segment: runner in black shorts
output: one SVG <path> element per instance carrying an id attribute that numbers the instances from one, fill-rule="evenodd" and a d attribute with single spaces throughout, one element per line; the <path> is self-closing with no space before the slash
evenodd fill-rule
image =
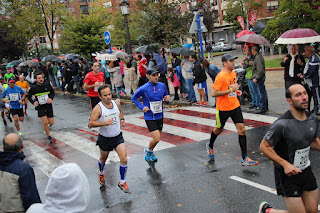
<path id="1" fill-rule="evenodd" d="M 260 147 L 261 151 L 274 162 L 275 169 L 274 171 L 277 193 L 282 196 L 289 213 L 295 212 L 299 213 L 310 212 L 318 212 L 319 193 L 316 181 L 311 169 L 309 157 L 310 147 L 320 152 L 320 141 L 318 137 L 318 119 L 316 115 L 305 111 L 308 107 L 308 95 L 305 87 L 300 84 L 294 84 L 286 90 L 286 95 L 287 101 L 290 105 L 290 109 L 274 122 L 262 141 Z M 259 213 L 268 213 L 285 212 L 287 211 L 273 209 L 270 204 L 266 202 L 261 202 L 259 209 Z"/>
<path id="2" fill-rule="evenodd" d="M 161 118 L 157 120 L 145 120 L 146 124 L 148 128 L 149 132 L 152 132 L 157 130 L 161 132 L 163 128 L 163 118 Z"/>
<path id="3" fill-rule="evenodd" d="M 34 84 L 31 88 L 28 93 L 28 98 L 31 103 L 35 106 L 37 111 L 38 111 L 38 117 L 40 117 L 42 121 L 44 131 L 46 132 L 48 139 L 49 143 L 50 143 L 54 142 L 50 134 L 49 126 L 48 125 L 52 126 L 54 123 L 54 121 L 52 103 L 55 94 L 49 82 L 44 82 L 44 76 L 42 72 L 38 72 L 37 74 L 36 72 L 36 84 Z"/>

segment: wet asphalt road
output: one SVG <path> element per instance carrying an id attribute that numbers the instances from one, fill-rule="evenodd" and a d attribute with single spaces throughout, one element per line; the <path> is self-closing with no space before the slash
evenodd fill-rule
<path id="1" fill-rule="evenodd" d="M 259 152 L 259 143 L 270 126 L 263 126 L 258 128 L 253 128 L 247 131 L 248 147 L 248 155 L 261 163 L 255 167 L 242 167 L 240 163 L 240 150 L 238 142 L 238 135 L 234 133 L 219 136 L 215 144 L 215 162 L 209 161 L 206 155 L 205 144 L 203 140 L 162 150 L 155 152 L 159 160 L 155 165 L 149 165 L 144 160 L 144 156 L 141 150 L 130 156 L 128 163 L 127 183 L 133 193 L 129 195 L 121 192 L 117 187 L 119 179 L 119 162 L 112 162 L 105 167 L 106 179 L 106 187 L 101 188 L 98 182 L 97 171 L 97 163 L 95 159 L 77 151 L 67 152 L 60 156 L 63 162 L 75 162 L 79 164 L 88 178 L 91 190 L 91 200 L 87 212 L 215 212 L 223 213 L 236 212 L 257 212 L 260 201 L 268 201 L 277 208 L 285 208 L 282 198 L 274 195 L 274 191 L 268 191 L 235 180 L 229 177 L 242 178 L 274 189 L 273 164 Z M 55 125 L 52 129 L 53 132 L 73 132 L 86 126 L 90 112 L 89 101 L 88 99 L 58 94 L 54 100 Z M 22 125 L 23 138 L 27 141 L 43 141 L 34 143 L 46 150 L 55 149 L 62 152 L 65 147 L 58 141 L 50 147 L 45 143 L 45 134 L 42 129 L 42 125 L 33 108 L 29 103 L 28 115 Z M 32 146 L 25 146 L 26 161 L 34 167 L 38 188 L 42 199 L 44 202 L 44 191 L 49 177 L 40 168 L 42 158 L 32 158 Z M 320 178 L 320 168 L 316 165 L 320 164 L 320 154 L 311 151 L 311 162 L 315 176 Z M 129 103 L 122 103 L 125 116 L 134 115 L 142 116 L 142 112 Z M 6 129 L 1 122 L 0 127 L 0 135 L 16 131 L 11 123 Z M 50 161 L 47 166 L 50 167 Z"/>

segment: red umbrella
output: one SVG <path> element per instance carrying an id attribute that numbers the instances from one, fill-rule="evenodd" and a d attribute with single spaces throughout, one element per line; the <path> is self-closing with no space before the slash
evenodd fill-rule
<path id="1" fill-rule="evenodd" d="M 296 28 L 298 29 L 294 29 L 287 31 L 280 36 L 275 43 L 278 44 L 304 44 L 309 43 L 320 42 L 320 35 L 315 31 L 311 29 L 305 28 Z"/>
<path id="2" fill-rule="evenodd" d="M 30 59 L 35 62 L 40 62 L 36 59 Z"/>
<path id="3" fill-rule="evenodd" d="M 243 30 L 241 31 L 235 36 L 239 38 L 240 37 L 244 35 L 251 34 L 256 34 L 252 31 L 247 30 Z"/>
<path id="4" fill-rule="evenodd" d="M 248 34 L 236 39 L 235 42 L 238 43 L 250 43 L 254 44 L 263 45 L 268 47 L 271 48 L 271 46 L 268 40 L 262 36 L 255 34 Z"/>

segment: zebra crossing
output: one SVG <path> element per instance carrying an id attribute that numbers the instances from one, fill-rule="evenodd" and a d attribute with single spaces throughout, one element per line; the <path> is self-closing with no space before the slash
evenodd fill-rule
<path id="1" fill-rule="evenodd" d="M 98 134 L 98 129 L 88 129 L 87 124 L 83 124 L 77 129 L 65 131 L 56 131 L 52 129 L 51 134 L 55 143 L 48 144 L 46 139 L 40 140 L 26 138 L 24 141 L 25 146 L 24 151 L 27 162 L 31 164 L 37 171 L 41 171 L 44 175 L 49 176 L 55 168 L 63 164 L 72 162 L 77 163 L 82 169 L 93 167 L 99 158 L 99 150 L 96 145 L 96 141 Z M 192 143 L 203 140 L 208 140 L 213 127 L 215 124 L 215 109 L 193 106 L 170 109 L 166 109 L 164 115 L 164 125 L 160 143 L 156 146 L 155 151 L 167 149 L 177 146 Z M 151 139 L 150 134 L 143 119 L 142 113 L 131 115 L 125 115 L 126 125 L 122 130 L 126 145 L 129 158 L 143 153 L 144 149 L 148 144 Z M 274 122 L 277 118 L 272 116 L 243 113 L 244 121 L 247 130 L 269 125 Z M 236 129 L 230 118 L 226 124 L 222 135 L 235 133 Z M 107 163 L 119 162 L 119 158 L 115 152 L 110 152 Z"/>

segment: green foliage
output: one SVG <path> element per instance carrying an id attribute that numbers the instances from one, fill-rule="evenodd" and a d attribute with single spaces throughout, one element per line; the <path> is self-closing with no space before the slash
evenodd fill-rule
<path id="1" fill-rule="evenodd" d="M 82 15 L 80 19 L 74 15 L 67 18 L 63 20 L 64 30 L 60 41 L 59 42 L 61 49 L 61 51 L 66 53 L 69 52 L 80 54 L 87 58 L 91 58 L 91 53 L 98 52 L 102 50 L 107 48 L 107 46 L 103 39 L 103 35 L 109 24 L 110 20 L 109 21 L 110 14 L 106 13 L 100 9 L 95 7 L 90 10 L 89 15 Z"/>
<path id="2" fill-rule="evenodd" d="M 138 0 L 138 7 L 143 13 L 139 21 L 138 28 L 140 32 L 145 37 L 138 37 L 143 39 L 144 42 L 159 43 L 162 45 L 170 46 L 172 44 L 178 43 L 181 36 L 182 37 L 188 35 L 188 31 L 192 22 L 193 14 L 188 12 L 183 14 L 182 15 L 178 9 L 181 2 L 177 1 L 171 2 L 173 3 L 168 3 L 164 0 L 158 0 L 155 4 L 155 1 L 151 0 Z"/>
<path id="3" fill-rule="evenodd" d="M 267 22 L 267 26 L 261 34 L 266 37 L 269 41 L 273 42 L 283 33 L 288 30 L 298 28 L 310 28 L 320 33 L 320 11 L 319 9 L 320 5 L 320 1 L 316 0 L 282 0 L 278 9 L 274 14 L 274 18 Z"/>
<path id="4" fill-rule="evenodd" d="M 249 11 L 253 9 L 259 11 L 263 6 L 263 0 L 229 0 L 227 4 L 227 8 L 224 10 L 226 14 L 224 17 L 224 20 L 230 23 L 232 23 L 236 25 L 236 28 L 240 29 L 241 28 L 239 22 L 237 21 L 237 17 L 240 16 L 242 16 L 245 21 L 247 19 L 247 15 L 246 11 Z"/>

